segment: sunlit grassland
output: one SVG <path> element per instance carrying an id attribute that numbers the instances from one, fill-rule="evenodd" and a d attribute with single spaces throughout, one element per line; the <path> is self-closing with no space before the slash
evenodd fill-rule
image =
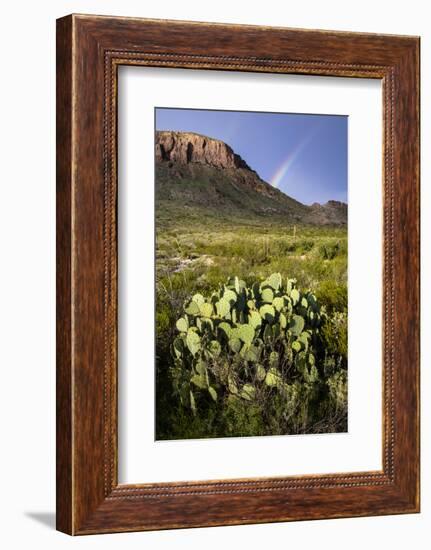
<path id="1" fill-rule="evenodd" d="M 310 288 L 318 294 L 329 286 L 340 289 L 347 287 L 347 232 L 346 228 L 316 227 L 284 224 L 279 220 L 264 220 L 252 223 L 246 220 L 238 220 L 235 224 L 215 219 L 206 224 L 197 223 L 192 219 L 186 219 L 179 223 L 158 223 L 156 243 L 156 268 L 159 298 L 169 288 L 181 289 L 186 294 L 198 291 L 204 293 L 210 290 L 231 275 L 236 275 L 248 282 L 278 271 L 287 277 L 296 278 L 301 288 Z"/>

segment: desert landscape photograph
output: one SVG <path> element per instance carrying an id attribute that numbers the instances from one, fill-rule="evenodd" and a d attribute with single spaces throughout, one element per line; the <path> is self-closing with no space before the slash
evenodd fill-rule
<path id="1" fill-rule="evenodd" d="M 347 116 L 159 108 L 155 109 L 156 335 L 156 440 L 311 434 L 346 432 L 348 428 L 348 239 Z"/>

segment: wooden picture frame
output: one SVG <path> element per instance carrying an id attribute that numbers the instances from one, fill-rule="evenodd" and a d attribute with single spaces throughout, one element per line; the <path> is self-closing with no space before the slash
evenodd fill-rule
<path id="1" fill-rule="evenodd" d="M 124 18 L 72 15 L 57 20 L 57 529 L 72 535 L 97 533 L 408 513 L 419 512 L 419 38 L 415 37 Z M 117 278 L 116 229 L 117 67 L 127 65 L 334 76 L 381 79 L 383 86 L 384 169 L 383 362 L 383 469 L 379 471 L 269 478 L 119 485 L 117 474 Z"/>

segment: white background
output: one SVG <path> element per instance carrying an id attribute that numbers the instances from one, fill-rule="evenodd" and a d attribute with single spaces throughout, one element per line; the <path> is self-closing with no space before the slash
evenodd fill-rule
<path id="1" fill-rule="evenodd" d="M 119 74 L 119 413 L 119 482 L 127 483 L 261 477 L 320 473 L 382 470 L 381 371 L 382 191 L 381 183 L 382 165 L 382 92 L 380 80 L 274 75 L 134 67 L 121 67 Z M 154 291 L 153 265 L 154 258 L 154 110 L 155 105 L 186 108 L 215 109 L 309 113 L 348 115 L 349 237 L 349 392 L 348 433 L 279 437 L 258 437 L 191 440 L 187 441 L 154 441 Z M 363 361 L 363 326 L 367 326 L 367 349 L 372 359 Z M 363 288 L 367 289 L 369 305 L 363 308 Z M 364 226 L 364 212 L 367 212 L 367 222 Z M 367 408 L 362 405 L 367 395 Z"/>
<path id="2" fill-rule="evenodd" d="M 54 293 L 55 241 L 55 18 L 71 12 L 96 13 L 345 30 L 413 34 L 422 36 L 422 152 L 431 151 L 430 95 L 431 35 L 427 3 L 419 0 L 377 2 L 369 0 L 358 2 L 306 0 L 300 2 L 272 1 L 260 2 L 222 0 L 212 3 L 198 1 L 180 2 L 169 0 L 159 3 L 126 0 L 26 2 L 18 0 L 2 5 L 2 80 L 0 108 L 1 155 L 0 248 L 1 252 L 0 317 L 2 383 L 0 402 L 1 434 L 1 545 L 8 549 L 28 547 L 49 549 L 78 548 L 186 548 L 191 549 L 245 546 L 250 549 L 269 547 L 356 549 L 386 547 L 393 549 L 429 548 L 429 526 L 431 522 L 430 425 L 431 402 L 430 347 L 424 345 L 422 357 L 422 464 L 422 515 L 332 520 L 326 521 L 98 536 L 73 539 L 54 531 L 55 381 Z M 431 281 L 431 215 L 430 165 L 424 153 L 422 171 L 422 225 L 423 335 L 431 332 L 431 287 L 425 283 Z"/>

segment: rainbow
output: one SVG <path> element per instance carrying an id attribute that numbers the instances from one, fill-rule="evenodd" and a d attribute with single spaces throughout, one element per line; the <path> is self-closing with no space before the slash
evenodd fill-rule
<path id="1" fill-rule="evenodd" d="M 273 187 L 278 188 L 285 177 L 289 170 L 296 160 L 314 137 L 319 130 L 320 124 L 318 124 L 308 133 L 301 139 L 293 150 L 289 152 L 288 156 L 283 161 L 276 170 L 273 175 L 270 179 L 270 183 Z"/>

